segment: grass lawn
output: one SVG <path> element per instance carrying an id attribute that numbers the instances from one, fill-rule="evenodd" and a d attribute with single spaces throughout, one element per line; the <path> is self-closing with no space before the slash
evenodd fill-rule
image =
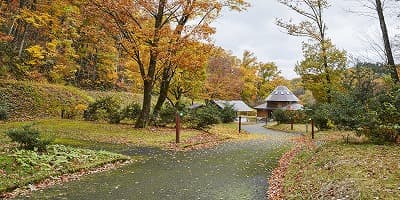
<path id="1" fill-rule="evenodd" d="M 311 134 L 311 125 L 309 124 L 293 124 L 293 131 L 291 128 L 291 124 L 278 124 L 275 122 L 269 122 L 266 127 L 267 128 L 275 130 L 278 130 L 291 133 L 296 133 Z M 314 129 L 316 133 L 318 130 L 315 126 Z"/>
<path id="2" fill-rule="evenodd" d="M 65 120 L 55 119 L 48 119 L 44 120 L 40 120 L 35 122 L 34 128 L 38 129 L 46 137 L 50 137 L 55 138 L 54 143 L 84 147 L 90 145 L 89 143 L 99 143 L 103 145 L 112 144 L 122 144 L 138 146 L 165 147 L 175 142 L 175 129 L 171 128 L 157 128 L 135 129 L 130 125 L 122 124 L 118 125 L 114 125 L 106 123 L 96 123 L 84 121 Z M 246 134 L 238 134 L 237 128 L 237 124 L 219 124 L 212 127 L 209 131 L 210 134 L 221 140 L 232 139 L 237 139 L 251 137 Z M 181 146 L 190 146 L 193 142 L 190 138 L 206 134 L 202 131 L 189 129 L 181 130 Z M 32 124 L 32 122 L 14 122 L 8 123 L 0 124 L 0 139 L 4 131 L 13 128 L 17 128 L 25 125 Z"/>
<path id="3" fill-rule="evenodd" d="M 378 145 L 370 144 L 362 137 L 357 137 L 353 134 L 348 132 L 328 131 L 316 132 L 316 140 L 322 146 L 311 148 L 306 148 L 297 155 L 289 166 L 286 176 L 283 183 L 284 189 L 284 194 L 286 199 L 400 199 L 400 145 Z M 344 142 L 346 138 L 349 138 L 349 143 Z"/>

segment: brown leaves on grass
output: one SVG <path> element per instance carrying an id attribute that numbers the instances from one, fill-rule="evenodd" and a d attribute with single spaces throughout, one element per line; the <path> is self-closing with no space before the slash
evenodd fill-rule
<path id="1" fill-rule="evenodd" d="M 218 135 L 208 133 L 204 132 L 204 133 L 193 136 L 187 139 L 180 144 L 170 143 L 166 145 L 167 149 L 178 151 L 187 151 L 199 149 L 208 148 L 213 147 L 223 142 L 225 140 L 219 138 Z"/>
<path id="2" fill-rule="evenodd" d="M 310 147 L 314 147 L 314 145 L 311 141 L 307 140 L 303 137 L 300 137 L 295 139 L 296 146 L 291 150 L 283 155 L 279 161 L 279 164 L 277 168 L 273 171 L 271 176 L 269 180 L 269 188 L 267 193 L 268 199 L 275 200 L 279 200 L 284 199 L 284 195 L 283 182 L 288 168 L 291 162 L 297 154 L 301 151 L 304 146 Z"/>

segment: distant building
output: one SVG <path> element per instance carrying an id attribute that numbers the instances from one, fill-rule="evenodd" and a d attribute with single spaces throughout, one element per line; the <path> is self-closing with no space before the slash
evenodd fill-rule
<path id="1" fill-rule="evenodd" d="M 238 120 L 241 119 L 241 122 L 249 122 L 249 116 L 254 116 L 256 110 L 250 107 L 244 102 L 240 100 L 229 101 L 217 100 L 210 101 L 222 109 L 226 106 L 229 105 L 233 106 L 233 110 L 237 111 L 236 112 L 236 117 L 237 115 L 236 121 L 240 121 Z"/>
<path id="2" fill-rule="evenodd" d="M 272 117 L 272 113 L 273 111 L 278 109 L 287 110 L 301 110 L 303 109 L 303 105 L 299 104 L 300 100 L 285 86 L 279 86 L 266 98 L 265 103 L 264 103 L 255 107 L 257 111 L 257 117 L 268 118 Z"/>
<path id="3" fill-rule="evenodd" d="M 213 103 L 218 106 L 218 107 L 222 109 L 227 105 L 231 105 L 236 112 L 238 116 L 242 114 L 245 115 L 249 115 L 254 112 L 257 111 L 247 105 L 245 102 L 238 100 L 232 101 L 214 100 L 211 102 Z"/>

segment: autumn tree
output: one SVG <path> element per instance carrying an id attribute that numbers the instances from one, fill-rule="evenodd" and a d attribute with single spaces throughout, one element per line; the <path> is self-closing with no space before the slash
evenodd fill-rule
<path id="1" fill-rule="evenodd" d="M 287 22 L 281 19 L 277 19 L 277 25 L 287 30 L 288 34 L 295 36 L 299 36 L 306 37 L 317 43 L 318 47 L 314 46 L 320 51 L 320 59 L 319 59 L 321 67 L 319 68 L 325 73 L 322 73 L 324 77 L 318 77 L 324 79 L 319 81 L 326 83 L 324 88 L 320 88 L 326 95 L 326 100 L 328 103 L 332 101 L 333 90 L 332 86 L 333 82 L 330 72 L 334 67 L 329 65 L 328 56 L 328 52 L 332 45 L 326 34 L 327 26 L 325 21 L 324 14 L 325 10 L 330 6 L 327 0 L 304 0 L 300 1 L 294 0 L 279 0 L 277 1 L 286 6 L 304 18 L 304 20 L 296 24 L 291 21 Z M 313 45 L 308 47 L 314 47 Z"/>
<path id="2" fill-rule="evenodd" d="M 12 74 L 17 79 L 28 78 L 36 80 L 47 80 L 52 82 L 56 82 L 73 77 L 74 72 L 78 67 L 75 63 L 76 54 L 73 46 L 73 42 L 78 36 L 75 28 L 80 25 L 79 16 L 79 8 L 71 5 L 70 1 L 54 1 L 32 0 L 24 1 L 1 1 L 1 6 L 3 22 L 0 23 L 0 31 L 9 38 L 6 42 L 1 43 L 2 52 L 1 57 L 8 72 Z"/>
<path id="3" fill-rule="evenodd" d="M 359 10 L 353 11 L 369 17 L 376 18 L 377 18 L 379 22 L 385 55 L 387 64 L 392 78 L 395 82 L 399 82 L 399 78 L 398 73 L 396 67 L 391 40 L 390 40 L 388 28 L 385 17 L 385 11 L 384 6 L 385 2 L 389 2 L 388 1 L 382 0 L 353 0 L 359 3 L 360 7 L 361 7 L 365 10 Z"/>
<path id="4" fill-rule="evenodd" d="M 224 55 L 220 55 L 216 57 L 211 58 L 208 65 L 207 75 L 207 79 L 204 90 L 205 99 L 215 99 L 232 100 L 236 100 L 241 98 L 241 93 L 243 86 L 242 76 L 240 68 L 234 65 L 236 58 L 230 55 Z"/>
<path id="5" fill-rule="evenodd" d="M 187 97 L 193 100 L 199 98 L 202 94 L 206 78 L 207 67 L 208 61 L 212 54 L 214 46 L 201 43 L 196 41 L 192 41 L 179 51 L 177 53 L 176 59 L 180 59 L 179 64 L 175 70 L 175 74 L 172 79 L 169 86 L 168 96 L 167 98 L 172 105 L 177 105 L 181 101 L 183 97 Z M 193 52 L 202 51 L 203 49 L 204 53 L 200 54 L 193 54 Z"/>
<path id="6" fill-rule="evenodd" d="M 143 83 L 143 97 L 142 111 L 137 121 L 135 126 L 139 128 L 146 126 L 149 120 L 151 101 L 151 97 L 154 87 L 158 80 L 161 80 L 159 97 L 161 98 L 159 105 L 164 102 L 168 92 L 168 87 L 169 83 L 172 79 L 178 65 L 174 61 L 174 57 L 181 47 L 183 48 L 187 39 L 196 39 L 204 41 L 208 40 L 210 34 L 214 33 L 214 29 L 209 24 L 218 17 L 222 8 L 226 6 L 235 9 L 240 9 L 247 5 L 244 1 L 240 0 L 201 1 L 191 0 L 123 1 L 116 2 L 109 0 L 90 0 L 89 6 L 94 14 L 97 15 L 100 23 L 107 28 L 128 56 L 137 63 Z"/>
<path id="7" fill-rule="evenodd" d="M 245 50 L 242 57 L 239 61 L 238 59 L 238 64 L 240 68 L 242 76 L 243 87 L 241 93 L 241 99 L 248 103 L 253 104 L 254 104 L 257 98 L 257 82 L 258 84 L 260 78 L 257 75 L 258 68 L 259 64 L 256 56 L 252 52 Z"/>
<path id="8" fill-rule="evenodd" d="M 347 58 L 345 51 L 339 51 L 329 40 L 324 43 L 325 50 L 322 50 L 320 44 L 303 44 L 303 53 L 305 59 L 298 64 L 295 69 L 296 73 L 300 75 L 304 84 L 304 87 L 312 91 L 313 95 L 318 102 L 330 102 L 329 99 L 331 94 L 330 92 L 336 91 L 340 89 L 344 71 L 346 67 Z M 325 78 L 329 75 L 329 79 Z M 327 67 L 323 64 L 326 63 Z M 325 89 L 329 87 L 329 90 Z"/>
<path id="9" fill-rule="evenodd" d="M 259 63 L 258 65 L 257 74 L 258 78 L 257 87 L 257 101 L 260 102 L 264 101 L 267 97 L 277 86 L 282 85 L 287 85 L 287 80 L 280 76 L 281 72 L 282 71 L 278 70 L 278 66 L 273 62 L 270 62 L 266 63 Z"/>

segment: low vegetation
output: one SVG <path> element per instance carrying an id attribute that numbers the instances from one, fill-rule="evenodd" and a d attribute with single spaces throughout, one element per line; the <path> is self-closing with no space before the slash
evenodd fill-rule
<path id="1" fill-rule="evenodd" d="M 288 199 L 397 199 L 400 195 L 400 146 L 392 146 L 368 144 L 356 144 L 331 143 L 315 149 L 308 149 L 301 152 L 291 163 L 284 181 L 285 198 Z"/>
<path id="2" fill-rule="evenodd" d="M 400 194 L 400 154 L 400 146 L 394 144 L 378 145 L 365 136 L 359 136 L 353 132 L 329 130 L 330 131 L 319 131 L 315 133 L 315 145 L 304 145 L 301 151 L 291 162 L 287 170 L 286 176 L 283 181 L 283 186 L 285 199 L 396 199 Z M 290 124 L 270 125 L 273 129 L 291 132 Z M 293 132 L 305 133 L 305 125 L 301 124 L 295 124 Z M 306 138 L 310 139 L 309 132 Z"/>
<path id="3" fill-rule="evenodd" d="M 30 150 L 22 150 L 8 146 L 9 147 L 3 146 L 0 149 L 0 173 L 2 177 L 0 180 L 0 193 L 13 190 L 14 189 L 22 186 L 40 181 L 47 178 L 91 168 L 103 165 L 106 163 L 128 160 L 129 157 L 118 154 L 102 151 L 96 151 L 63 146 L 64 145 L 51 145 L 46 148 L 44 152 L 38 152 Z"/>

